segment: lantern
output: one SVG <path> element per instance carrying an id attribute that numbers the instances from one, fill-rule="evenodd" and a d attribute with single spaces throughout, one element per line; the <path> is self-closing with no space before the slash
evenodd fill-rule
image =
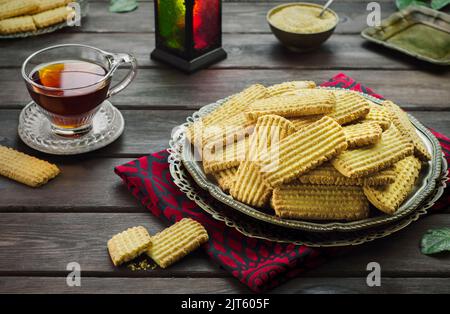
<path id="1" fill-rule="evenodd" d="M 226 53 L 221 47 L 221 0 L 155 0 L 155 27 L 156 47 L 150 58 L 165 62 L 184 71 L 189 73 L 208 66 L 222 59 L 226 58 Z"/>

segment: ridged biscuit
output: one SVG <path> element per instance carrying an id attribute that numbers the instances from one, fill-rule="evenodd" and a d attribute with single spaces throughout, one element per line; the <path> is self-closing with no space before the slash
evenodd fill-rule
<path id="1" fill-rule="evenodd" d="M 388 110 L 384 107 L 367 100 L 369 105 L 370 111 L 362 121 L 373 122 L 374 122 L 378 123 L 383 130 L 383 131 L 387 130 L 390 126 L 392 122 L 391 120 L 391 116 Z"/>
<path id="2" fill-rule="evenodd" d="M 343 125 L 359 119 L 365 117 L 370 111 L 368 103 L 365 98 L 357 93 L 349 91 L 334 91 L 336 99 L 336 105 L 334 111 L 326 115 L 336 120 L 339 124 Z"/>
<path id="3" fill-rule="evenodd" d="M 135 258 L 147 250 L 152 244 L 150 236 L 145 228 L 141 226 L 130 228 L 120 233 L 115 235 L 108 241 L 107 245 L 110 256 L 112 261 L 115 266 L 117 266 L 123 263 L 131 260 Z"/>
<path id="4" fill-rule="evenodd" d="M 4 146 L 0 146 L 0 175 L 1 175 L 32 187 L 37 187 L 42 185 L 57 176 L 60 172 L 57 166 L 48 162 L 25 154 Z"/>
<path id="5" fill-rule="evenodd" d="M 286 137 L 296 132 L 296 129 L 291 121 L 277 115 L 266 115 L 259 117 L 253 131 L 253 132 L 250 138 L 250 144 L 248 154 L 245 159 L 249 160 L 256 161 L 262 153 L 268 152 L 269 154 L 272 148 L 276 148 L 280 141 Z"/>
<path id="6" fill-rule="evenodd" d="M 203 162 L 203 166 L 205 173 L 211 173 L 220 171 L 224 170 L 238 166 L 240 162 L 244 160 L 249 146 L 249 139 L 244 139 L 237 142 L 230 143 L 226 145 L 209 146 L 209 145 L 206 146 L 203 152 L 202 158 Z"/>
<path id="7" fill-rule="evenodd" d="M 237 171 L 235 183 L 230 192 L 234 198 L 247 204 L 258 207 L 262 207 L 268 202 L 272 189 L 264 181 L 258 164 L 257 163 L 260 155 L 264 153 L 272 154 L 272 148 L 277 150 L 281 140 L 294 133 L 296 130 L 292 123 L 286 119 L 275 115 L 265 115 L 258 119 L 253 133 L 250 139 L 250 147 L 245 161 L 241 162 Z"/>
<path id="8" fill-rule="evenodd" d="M 185 218 L 159 233 L 151 237 L 152 245 L 147 251 L 147 255 L 162 268 L 165 268 L 176 262 L 208 241 L 208 236 L 207 232 L 203 226 L 195 220 L 189 218 Z"/>
<path id="9" fill-rule="evenodd" d="M 35 24 L 38 28 L 43 28 L 60 23 L 65 22 L 70 13 L 74 10 L 70 8 L 65 6 L 62 6 L 57 8 L 39 13 L 32 15 L 33 20 Z"/>
<path id="10" fill-rule="evenodd" d="M 344 220 L 349 221 L 367 218 L 369 213 L 369 205 L 361 187 L 349 186 L 329 186 L 325 185 L 321 186 L 315 185 L 286 185 L 274 189 L 271 203 L 276 215 L 283 218 L 321 220 Z"/>
<path id="11" fill-rule="evenodd" d="M 187 139 L 196 147 L 201 151 L 204 146 L 218 143 L 222 143 L 223 146 L 228 142 L 234 142 L 248 136 L 252 133 L 254 125 L 250 124 L 242 113 L 245 123 L 238 124 L 238 119 L 229 124 L 217 124 L 208 126 L 204 126 L 201 121 L 197 121 L 187 127 L 186 132 Z"/>
<path id="12" fill-rule="evenodd" d="M 249 125 L 249 124 L 244 113 L 247 109 L 250 103 L 258 99 L 267 97 L 268 95 L 266 88 L 259 84 L 253 84 L 239 93 L 233 96 L 210 113 L 190 125 L 187 130 L 187 137 L 194 146 L 200 146 L 212 141 L 214 141 L 219 137 L 223 136 L 223 131 L 235 128 L 240 129 L 244 128 Z"/>
<path id="13" fill-rule="evenodd" d="M 35 14 L 41 12 L 46 11 L 60 7 L 70 3 L 70 2 L 74 2 L 74 0 L 37 0 L 38 4 L 38 8 L 35 11 L 31 12 Z"/>
<path id="14" fill-rule="evenodd" d="M 253 133 L 254 125 L 249 123 L 244 117 L 245 123 L 239 124 L 231 123 L 227 125 L 216 125 L 203 129 L 203 138 L 202 145 L 206 145 L 217 144 L 222 143 L 222 145 L 229 143 L 236 142 L 244 138 L 249 137 Z"/>
<path id="15" fill-rule="evenodd" d="M 286 93 L 291 93 L 296 91 L 300 89 L 313 88 L 317 87 L 316 86 L 315 82 L 311 81 L 287 81 L 289 82 L 285 82 L 278 84 L 272 85 L 266 88 L 269 95 L 269 97 L 279 96 Z"/>
<path id="16" fill-rule="evenodd" d="M 297 130 L 299 130 L 304 127 L 308 126 L 313 123 L 319 120 L 324 116 L 322 115 L 312 115 L 310 116 L 306 116 L 295 118 L 289 119 L 294 125 Z"/>
<path id="17" fill-rule="evenodd" d="M 383 107 L 387 108 L 391 114 L 392 121 L 399 131 L 405 136 L 409 137 L 412 141 L 414 145 L 414 153 L 416 157 L 423 161 L 427 161 L 431 160 L 431 155 L 428 151 L 425 145 L 418 135 L 415 128 L 409 119 L 407 114 L 397 105 L 390 101 L 385 101 L 382 103 Z"/>
<path id="18" fill-rule="evenodd" d="M 206 126 L 226 124 L 225 121 L 228 121 L 237 115 L 241 114 L 246 111 L 246 110 L 251 103 L 258 99 L 269 97 L 267 91 L 265 87 L 259 84 L 254 84 L 245 89 L 239 93 L 233 96 L 223 104 L 209 114 L 202 118 L 203 125 Z"/>
<path id="19" fill-rule="evenodd" d="M 247 117 L 250 121 L 255 121 L 258 117 L 269 114 L 279 115 L 286 118 L 290 118 L 308 115 L 312 115 L 329 113 L 335 108 L 335 98 L 332 92 L 318 89 L 304 89 L 301 93 L 294 95 L 290 95 L 273 97 L 257 100 L 251 103 L 246 113 Z"/>
<path id="20" fill-rule="evenodd" d="M 332 160 L 333 166 L 343 175 L 351 178 L 362 177 L 375 173 L 392 165 L 396 162 L 412 154 L 413 152 L 413 145 L 409 138 L 403 137 L 393 125 L 388 130 L 383 133 L 380 141 L 374 145 L 348 150 L 344 152 Z"/>
<path id="21" fill-rule="evenodd" d="M 0 20 L 8 18 L 15 17 L 23 15 L 25 15 L 34 11 L 38 8 L 38 4 L 37 0 L 14 0 L 12 1 L 8 1 L 1 4 L 0 5 Z"/>
<path id="22" fill-rule="evenodd" d="M 326 163 L 300 176 L 299 179 L 300 183 L 304 184 L 325 185 L 343 185 L 352 186 L 379 185 L 383 185 L 388 184 L 394 182 L 395 178 L 395 173 L 392 167 L 373 174 L 366 177 L 356 178 L 350 178 L 343 175 L 339 172 L 329 163 Z"/>
<path id="23" fill-rule="evenodd" d="M 240 163 L 236 177 L 235 183 L 230 190 L 230 194 L 235 199 L 252 206 L 258 207 L 262 207 L 267 204 L 268 201 L 272 192 L 272 188 L 266 184 L 261 174 L 260 167 L 257 163 L 250 161 L 244 161 Z"/>
<path id="24" fill-rule="evenodd" d="M 19 17 L 15 17 L 2 20 L 0 20 L 0 34 L 11 34 L 20 32 L 35 31 L 36 27 L 33 20 L 31 16 L 21 16 Z"/>
<path id="25" fill-rule="evenodd" d="M 217 172 L 212 173 L 213 176 L 216 180 L 219 186 L 224 192 L 228 192 L 233 186 L 236 180 L 236 174 L 238 167 L 234 167 L 229 169 L 228 169 Z"/>
<path id="26" fill-rule="evenodd" d="M 347 148 L 347 144 L 344 132 L 341 126 L 333 119 L 326 116 L 310 125 L 281 140 L 279 151 L 275 156 L 272 154 L 262 154 L 259 162 L 261 166 L 262 174 L 265 181 L 270 187 L 276 187 L 289 182 L 301 175 L 339 154 Z"/>
<path id="27" fill-rule="evenodd" d="M 377 143 L 381 139 L 382 133 L 382 129 L 377 122 L 362 122 L 356 124 L 348 125 L 343 127 L 348 144 L 348 148 L 353 148 L 365 146 Z"/>
<path id="28" fill-rule="evenodd" d="M 421 167 L 421 162 L 413 156 L 409 156 L 396 163 L 394 169 L 396 175 L 395 180 L 393 183 L 383 186 L 370 186 L 364 187 L 364 192 L 368 199 L 375 207 L 384 212 L 390 214 L 394 213 L 406 199 L 412 190 L 419 175 Z"/>

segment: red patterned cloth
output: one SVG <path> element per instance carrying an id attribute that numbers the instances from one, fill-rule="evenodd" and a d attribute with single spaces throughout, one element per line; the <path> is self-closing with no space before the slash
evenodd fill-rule
<path id="1" fill-rule="evenodd" d="M 255 292 L 261 292 L 275 287 L 289 279 L 318 266 L 332 256 L 337 254 L 341 250 L 313 248 L 302 245 L 283 244 L 246 237 L 237 231 L 214 219 L 185 196 L 172 181 L 167 160 L 168 155 L 167 151 L 161 151 L 116 167 L 115 171 L 124 181 L 133 195 L 156 216 L 167 223 L 172 224 L 187 216 L 200 222 L 208 231 L 211 240 L 202 247 L 212 259 Z M 382 98 L 370 89 L 363 86 L 341 73 L 337 75 L 322 86 L 335 86 L 364 92 Z M 450 161 L 450 139 L 438 133 L 433 132 L 440 141 L 448 161 Z M 434 208 L 445 208 L 450 202 L 450 196 L 448 190 Z"/>

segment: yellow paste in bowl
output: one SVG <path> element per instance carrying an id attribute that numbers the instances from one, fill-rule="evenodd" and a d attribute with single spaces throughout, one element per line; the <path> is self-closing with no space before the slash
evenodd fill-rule
<path id="1" fill-rule="evenodd" d="M 284 31 L 294 33 L 319 33 L 330 29 L 334 27 L 336 23 L 336 16 L 329 11 L 325 11 L 321 18 L 317 17 L 321 13 L 321 8 L 317 7 L 302 5 L 293 5 L 282 8 L 271 15 L 270 20 L 271 24 L 277 28 Z"/>

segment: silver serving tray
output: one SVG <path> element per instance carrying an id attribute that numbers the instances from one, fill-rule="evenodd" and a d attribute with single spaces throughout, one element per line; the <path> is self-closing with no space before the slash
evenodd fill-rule
<path id="1" fill-rule="evenodd" d="M 399 221 L 373 228 L 349 232 L 327 232 L 323 233 L 315 232 L 310 232 L 280 227 L 275 225 L 251 218 L 251 217 L 231 208 L 209 196 L 208 192 L 197 186 L 183 165 L 179 152 L 173 148 L 168 149 L 170 154 L 168 159 L 170 172 L 175 184 L 192 200 L 201 208 L 215 219 L 224 222 L 227 226 L 235 229 L 239 232 L 248 237 L 283 243 L 290 243 L 298 245 L 306 245 L 314 247 L 330 247 L 339 246 L 358 245 L 388 236 L 403 229 L 418 219 L 422 215 L 426 214 L 428 208 L 432 207 L 438 199 L 442 196 L 446 183 L 448 173 L 444 170 L 441 174 L 441 178 L 435 191 L 420 207 L 410 215 Z M 447 169 L 445 158 L 443 168 Z"/>
<path id="2" fill-rule="evenodd" d="M 224 205 L 256 220 L 279 227 L 320 233 L 331 232 L 353 232 L 401 222 L 420 209 L 424 203 L 435 195 L 437 189 L 447 172 L 447 168 L 439 142 L 433 134 L 410 114 L 410 119 L 432 156 L 432 160 L 423 167 L 417 183 L 412 193 L 395 214 L 391 215 L 379 213 L 375 216 L 363 220 L 348 222 L 323 222 L 286 219 L 277 217 L 269 210 L 257 209 L 233 199 L 230 195 L 223 192 L 212 179 L 204 173 L 201 162 L 195 161 L 193 157 L 194 151 L 191 145 L 185 136 L 186 127 L 224 103 L 225 98 L 212 104 L 205 106 L 188 118 L 186 122 L 173 132 L 170 144 L 170 152 L 174 159 L 179 158 L 192 178 L 199 187 L 209 192 L 210 195 Z M 380 105 L 380 100 L 369 95 L 361 93 L 362 96 Z M 192 198 L 196 200 L 200 197 L 196 195 Z M 339 88 L 325 88 L 337 90 Z"/>

